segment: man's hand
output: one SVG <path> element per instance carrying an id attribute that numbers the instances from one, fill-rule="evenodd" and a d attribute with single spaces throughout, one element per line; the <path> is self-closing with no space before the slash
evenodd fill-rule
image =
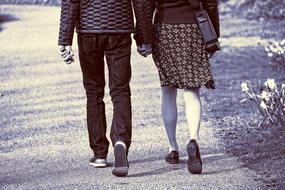
<path id="1" fill-rule="evenodd" d="M 74 54 L 72 50 L 72 47 L 70 46 L 60 46 L 59 49 L 60 47 L 59 51 L 61 56 L 63 60 L 66 64 L 70 64 L 74 62 L 73 55 L 74 57 Z"/>
<path id="2" fill-rule="evenodd" d="M 141 44 L 143 45 L 139 45 L 137 48 L 137 52 L 141 55 L 145 57 L 146 57 L 151 54 L 152 54 L 152 45 L 150 44 Z"/>

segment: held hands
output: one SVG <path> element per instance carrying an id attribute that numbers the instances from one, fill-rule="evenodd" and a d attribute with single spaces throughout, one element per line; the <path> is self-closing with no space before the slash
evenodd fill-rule
<path id="1" fill-rule="evenodd" d="M 151 54 L 152 54 L 152 48 L 151 44 L 142 44 L 137 47 L 137 52 L 141 55 L 145 57 L 146 57 Z"/>
<path id="2" fill-rule="evenodd" d="M 207 55 L 209 59 L 213 58 L 215 54 L 215 52 L 210 52 L 212 53 L 208 52 L 207 51 Z"/>
<path id="3" fill-rule="evenodd" d="M 60 47 L 59 51 L 61 56 L 63 60 L 66 64 L 70 64 L 74 62 L 73 55 L 74 57 L 74 54 L 72 50 L 72 47 L 70 46 L 60 46 L 59 49 Z"/>

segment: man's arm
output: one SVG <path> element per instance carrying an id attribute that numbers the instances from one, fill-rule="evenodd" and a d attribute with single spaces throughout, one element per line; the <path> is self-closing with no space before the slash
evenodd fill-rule
<path id="1" fill-rule="evenodd" d="M 75 61 L 74 60 L 73 58 L 74 54 L 71 47 L 73 39 L 74 31 L 76 25 L 78 20 L 79 15 L 80 1 L 81 0 L 62 0 L 61 9 L 60 27 L 59 32 L 58 45 L 60 46 L 59 49 L 60 54 L 63 60 L 66 64 L 70 64 Z"/>
<path id="2" fill-rule="evenodd" d="M 59 32 L 58 45 L 63 46 L 71 46 L 72 44 L 73 36 L 75 27 L 78 20 L 79 15 L 80 1 L 81 0 L 62 0 L 61 9 L 60 27 Z"/>
<path id="3" fill-rule="evenodd" d="M 145 44 L 151 44 L 153 39 L 153 33 L 152 22 L 155 5 L 156 1 L 154 0 L 132 0 L 136 19 L 136 24 L 135 39 L 138 45 Z"/>

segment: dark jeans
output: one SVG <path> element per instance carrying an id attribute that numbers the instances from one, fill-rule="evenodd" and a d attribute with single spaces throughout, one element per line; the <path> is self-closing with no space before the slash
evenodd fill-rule
<path id="1" fill-rule="evenodd" d="M 88 34 L 78 33 L 78 42 L 80 63 L 83 75 L 83 82 L 87 98 L 87 122 L 90 146 L 97 158 L 106 158 L 108 151 L 109 142 L 106 137 L 106 121 L 104 97 L 105 78 L 104 65 L 104 55 L 106 55 L 107 67 L 108 65 L 110 95 L 112 99 L 113 107 L 113 118 L 110 137 L 113 145 L 119 140 L 120 140 L 126 143 L 128 149 L 131 142 L 132 127 L 131 114 L 131 94 L 129 85 L 131 77 L 131 67 L 130 63 L 131 47 L 131 37 L 129 33 L 125 34 Z"/>

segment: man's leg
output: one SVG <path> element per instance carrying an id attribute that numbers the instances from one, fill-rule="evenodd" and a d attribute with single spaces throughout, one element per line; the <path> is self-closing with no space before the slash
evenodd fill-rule
<path id="1" fill-rule="evenodd" d="M 113 118 L 111 130 L 111 139 L 114 146 L 117 141 L 122 141 L 126 144 L 128 149 L 131 143 L 132 122 L 131 103 L 131 95 L 129 83 L 130 83 L 131 75 L 130 55 L 131 53 L 131 39 L 130 34 L 119 34 L 115 35 L 108 35 L 108 45 L 106 53 L 107 62 L 109 71 L 109 79 L 110 93 L 112 100 L 114 108 L 113 113 Z"/>
<path id="2" fill-rule="evenodd" d="M 131 39 L 130 34 L 119 34 L 115 35 L 108 35 L 106 55 L 109 72 L 109 78 L 110 94 L 112 99 L 113 105 L 113 118 L 111 130 L 111 139 L 114 147 L 115 161 L 114 167 L 112 171 L 113 174 L 119 176 L 123 176 L 127 175 L 128 171 L 128 165 L 127 160 L 128 150 L 131 144 L 132 128 L 131 98 L 130 86 L 129 85 L 131 77 L 131 67 L 130 63 L 131 47 Z"/>
<path id="3" fill-rule="evenodd" d="M 105 105 L 103 100 L 104 96 L 104 88 L 105 84 L 104 71 L 104 52 L 100 46 L 100 38 L 94 34 L 79 34 L 78 39 L 79 53 L 80 63 L 83 75 L 83 81 L 84 87 L 86 91 L 87 101 L 87 123 L 89 136 L 89 140 L 90 146 L 93 151 L 96 158 L 105 159 L 107 156 L 109 143 L 106 137 L 106 126 Z"/>

